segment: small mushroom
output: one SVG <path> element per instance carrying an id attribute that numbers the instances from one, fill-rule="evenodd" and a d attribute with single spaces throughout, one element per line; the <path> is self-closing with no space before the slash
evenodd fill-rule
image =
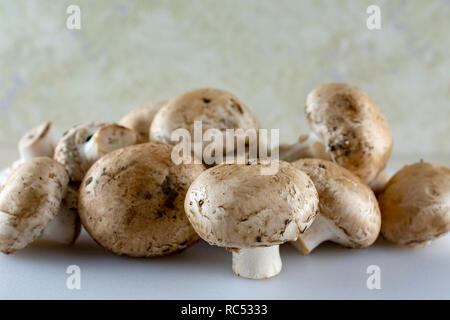
<path id="1" fill-rule="evenodd" d="M 44 123 L 26 133 L 20 140 L 18 146 L 21 159 L 26 160 L 36 157 L 36 155 L 43 157 L 53 157 L 54 147 L 55 149 L 56 143 L 55 138 L 52 129 L 52 122 L 48 122 Z"/>
<path id="2" fill-rule="evenodd" d="M 318 208 L 318 200 L 317 193 L 312 182 L 307 175 L 287 162 L 279 161 L 278 166 L 278 172 L 272 175 L 261 175 L 262 168 L 270 164 L 251 163 L 247 165 L 231 164 L 221 164 L 205 171 L 193 182 L 188 191 L 185 202 L 185 211 L 191 223 L 198 235 L 210 244 L 227 248 L 232 252 L 234 273 L 239 276 L 252 279 L 263 279 L 272 277 L 278 274 L 281 270 L 282 265 L 279 253 L 279 244 L 294 240 L 312 224 Z"/>
<path id="3" fill-rule="evenodd" d="M 176 129 L 183 128 L 188 130 L 191 136 L 194 140 L 194 127 L 195 121 L 201 121 L 202 125 L 202 134 L 209 129 L 215 129 L 219 130 L 225 134 L 226 129 L 258 129 L 259 125 L 255 117 L 247 106 L 234 95 L 228 92 L 216 89 L 211 89 L 205 88 L 187 92 L 169 101 L 166 105 L 161 108 L 155 116 L 150 129 L 150 141 L 172 144 L 179 143 L 171 140 L 171 135 Z M 226 152 L 233 152 L 227 149 Z"/>
<path id="4" fill-rule="evenodd" d="M 54 159 L 63 164 L 69 174 L 72 182 L 80 182 L 83 178 L 86 172 L 94 162 L 104 155 L 111 151 L 136 143 L 137 135 L 135 131 L 125 127 L 115 124 L 106 124 L 99 122 L 91 122 L 93 123 L 75 126 L 64 134 L 56 146 Z"/>
<path id="5" fill-rule="evenodd" d="M 204 165 L 175 165 L 171 159 L 172 146 L 159 143 L 146 143 L 127 147 L 110 153 L 98 160 L 88 171 L 80 187 L 79 196 L 79 214 L 84 227 L 97 243 L 116 254 L 137 257 L 149 257 L 166 255 L 181 251 L 197 241 L 198 237 L 185 214 L 184 209 L 184 198 L 190 184 L 204 169 Z"/>
<path id="6" fill-rule="evenodd" d="M 0 250 L 4 253 L 11 253 L 25 247 L 39 237 L 45 229 L 58 214 L 61 202 L 66 191 L 69 179 L 64 167 L 52 159 L 45 157 L 39 157 L 26 161 L 15 169 L 10 176 L 0 193 Z"/>
<path id="7" fill-rule="evenodd" d="M 118 123 L 123 126 L 134 130 L 137 134 L 137 143 L 144 143 L 149 141 L 149 134 L 150 126 L 156 113 L 168 102 L 149 102 L 131 111 L 122 118 Z"/>
<path id="8" fill-rule="evenodd" d="M 27 160 L 36 157 L 53 157 L 53 152 L 56 144 L 52 127 L 52 122 L 48 120 L 48 122 L 41 124 L 25 133 L 19 141 L 18 147 L 20 158 L 14 162 L 11 166 L 0 171 L 0 190 L 14 169 Z"/>
<path id="9" fill-rule="evenodd" d="M 331 83 L 318 86 L 308 95 L 305 110 L 307 118 L 313 132 L 318 138 L 313 137 L 292 146 L 292 152 L 285 152 L 287 160 L 296 160 L 293 155 L 303 158 L 310 157 L 313 152 L 313 158 L 321 158 L 332 161 L 354 173 L 366 183 L 372 182 L 387 164 L 392 148 L 392 135 L 388 124 L 380 110 L 372 100 L 360 89 L 344 83 Z M 319 141 L 323 143 L 324 147 L 306 148 L 309 141 L 316 143 Z M 325 147 L 326 156 L 322 153 Z"/>
<path id="10" fill-rule="evenodd" d="M 297 241 L 293 243 L 294 247 L 303 254 L 307 254 L 320 244 L 326 241 L 331 241 L 350 248 L 362 248 L 367 247 L 374 243 L 380 231 L 381 220 L 379 207 L 375 196 L 369 187 L 351 172 L 329 161 L 318 159 L 302 159 L 291 163 L 296 167 L 306 173 L 312 180 L 318 193 L 319 199 L 319 213 L 310 228 L 300 235 Z"/>
<path id="11" fill-rule="evenodd" d="M 426 246 L 433 240 L 445 234 L 450 231 L 450 169 L 430 163 L 421 162 L 406 166 L 400 170 L 391 178 L 378 198 L 381 211 L 382 220 L 381 233 L 383 237 L 389 241 L 399 245 L 414 247 Z"/>

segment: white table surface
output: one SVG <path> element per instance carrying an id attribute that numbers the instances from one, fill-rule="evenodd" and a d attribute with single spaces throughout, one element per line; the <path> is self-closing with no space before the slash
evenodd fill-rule
<path id="1" fill-rule="evenodd" d="M 283 271 L 272 279 L 259 281 L 243 279 L 233 275 L 231 268 L 231 254 L 222 248 L 212 247 L 201 241 L 180 254 L 162 258 L 140 259 L 117 256 L 105 251 L 84 232 L 76 244 L 69 248 L 57 244 L 34 243 L 22 251 L 9 255 L 0 254 L 0 299 L 321 299 L 450 299 L 450 235 L 440 238 L 427 247 L 419 249 L 406 249 L 393 246 L 380 240 L 370 248 L 355 250 L 346 249 L 333 244 L 324 244 L 307 256 L 300 255 L 289 245 L 283 245 L 280 250 L 283 262 Z M 72 264 L 81 268 L 81 290 L 69 290 L 66 286 L 66 268 Z M 378 265 L 381 271 L 381 290 L 369 290 L 365 284 L 369 276 L 366 272 L 369 265 Z M 395 162 L 390 171 L 399 167 Z"/>

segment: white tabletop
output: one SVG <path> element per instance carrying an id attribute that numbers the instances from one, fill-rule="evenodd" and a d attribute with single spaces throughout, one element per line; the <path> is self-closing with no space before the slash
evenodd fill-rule
<path id="1" fill-rule="evenodd" d="M 223 249 L 200 242 L 180 254 L 157 259 L 137 259 L 117 256 L 107 252 L 96 244 L 84 233 L 75 246 L 69 249 L 60 245 L 34 244 L 24 250 L 11 255 L 0 255 L 0 299 L 318 299 L 394 299 L 409 298 L 416 299 L 439 298 L 450 299 L 450 236 L 444 237 L 421 249 L 404 249 L 391 246 L 379 241 L 371 248 L 356 250 L 346 249 L 333 244 L 324 244 L 307 256 L 300 255 L 289 245 L 282 245 L 281 252 L 284 270 L 277 276 L 268 280 L 248 280 L 234 276 L 231 270 L 231 254 Z M 81 271 L 81 290 L 69 290 L 66 286 L 67 277 L 66 270 L 69 265 L 78 265 Z M 367 267 L 371 265 L 378 265 L 381 271 L 381 289 L 368 290 L 366 283 L 368 278 Z"/>

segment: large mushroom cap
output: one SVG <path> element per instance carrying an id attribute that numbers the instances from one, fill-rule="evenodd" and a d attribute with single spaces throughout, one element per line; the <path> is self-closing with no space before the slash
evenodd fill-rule
<path id="1" fill-rule="evenodd" d="M 144 143 L 149 141 L 149 134 L 150 126 L 156 113 L 168 102 L 149 102 L 131 111 L 122 118 L 118 123 L 137 132 L 138 136 L 137 143 Z"/>
<path id="2" fill-rule="evenodd" d="M 202 128 L 203 132 L 209 129 L 217 129 L 222 131 L 239 128 L 246 130 L 259 128 L 259 125 L 255 117 L 247 106 L 231 93 L 222 90 L 205 88 L 187 92 L 170 101 L 163 107 L 159 111 L 155 116 L 150 129 L 150 140 L 172 144 L 176 143 L 171 140 L 172 132 L 180 128 L 187 129 L 193 138 L 194 126 L 194 121 L 202 121 Z"/>
<path id="3" fill-rule="evenodd" d="M 56 146 L 54 159 L 64 165 L 72 181 L 79 182 L 83 179 L 84 175 L 91 165 L 99 158 L 109 152 L 135 143 L 137 138 L 135 131 L 125 127 L 115 124 L 107 124 L 99 122 L 91 122 L 93 123 L 79 125 L 72 128 L 64 134 Z"/>
<path id="4" fill-rule="evenodd" d="M 375 179 L 379 172 L 385 167 L 390 155 L 392 147 L 392 135 L 388 124 L 378 107 L 362 90 L 344 83 L 332 83 L 320 85 L 308 95 L 305 109 L 307 118 L 312 129 L 323 141 L 327 148 L 332 161 L 353 172 L 365 182 L 368 183 Z"/>
<path id="5" fill-rule="evenodd" d="M 434 164 L 422 162 L 406 166 L 399 171 L 392 177 L 379 197 L 379 201 L 382 217 L 382 225 L 381 232 L 384 238 L 397 244 L 409 246 L 419 246 L 426 245 L 432 240 L 450 231 L 450 169 Z"/>
<path id="6" fill-rule="evenodd" d="M 376 197 L 369 187 L 360 180 L 356 175 L 332 162 L 320 159 L 302 159 L 291 163 L 304 172 L 310 177 L 314 184 L 319 196 L 319 213 L 320 219 L 316 219 L 313 225 L 320 221 L 327 224 L 332 230 L 333 235 L 331 239 L 326 239 L 348 247 L 359 248 L 370 246 L 377 238 L 380 230 L 381 222 L 380 212 Z M 309 248 L 305 237 L 302 253 L 307 253 L 314 248 Z M 304 235 L 300 235 L 299 240 L 301 242 Z"/>
<path id="7" fill-rule="evenodd" d="M 279 161 L 279 168 L 277 173 L 272 175 L 261 175 L 261 169 L 264 164 L 232 165 L 221 164 L 202 173 L 194 182 L 189 189 L 185 202 L 185 210 L 194 228 L 200 236 L 210 244 L 230 248 L 252 248 L 264 246 L 271 246 L 294 240 L 312 223 L 316 214 L 318 205 L 317 193 L 312 182 L 306 174 L 284 161 Z"/>
<path id="8" fill-rule="evenodd" d="M 138 257 L 147 257 L 170 254 L 186 248 L 199 239 L 185 215 L 183 205 L 186 192 L 190 184 L 204 169 L 203 165 L 175 165 L 171 160 L 171 146 L 164 144 L 147 143 L 127 147 L 111 152 L 96 162 L 87 173 L 81 185 L 79 193 L 79 214 L 83 225 L 89 233 L 99 244 L 115 253 Z"/>
<path id="9" fill-rule="evenodd" d="M 64 167 L 57 162 L 50 158 L 43 157 L 33 159 L 25 162 L 12 172 L 0 194 L 0 250 L 5 253 L 10 253 L 23 248 L 38 237 L 44 229 L 57 214 L 68 184 L 69 178 Z"/>

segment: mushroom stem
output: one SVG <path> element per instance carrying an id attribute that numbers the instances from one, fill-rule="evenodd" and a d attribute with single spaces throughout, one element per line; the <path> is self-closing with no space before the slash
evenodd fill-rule
<path id="1" fill-rule="evenodd" d="M 308 254 L 323 242 L 331 240 L 337 240 L 338 238 L 336 234 L 333 230 L 326 218 L 325 218 L 318 214 L 311 226 L 303 233 L 299 236 L 298 240 L 291 243 L 298 251 L 304 255 Z"/>
<path id="2" fill-rule="evenodd" d="M 232 252 L 232 264 L 233 272 L 238 276 L 250 279 L 266 279 L 275 276 L 281 271 L 282 265 L 279 253 L 279 245 L 275 245 L 268 247 L 244 248 Z"/>
<path id="3" fill-rule="evenodd" d="M 63 205 L 61 205 L 58 213 L 55 217 L 45 228 L 40 235 L 39 240 L 55 242 L 64 244 L 69 245 L 73 244 L 78 237 L 81 227 L 79 223 L 78 224 L 79 218 L 77 212 L 74 210 L 72 210 Z"/>
<path id="4" fill-rule="evenodd" d="M 292 145 L 288 146 L 284 148 L 280 148 L 280 160 L 291 162 L 299 159 L 306 158 L 318 158 L 326 160 L 330 160 L 330 156 L 326 149 L 326 147 L 316 134 L 310 133 L 311 134 L 301 136 L 298 142 Z"/>
<path id="5" fill-rule="evenodd" d="M 99 128 L 86 144 L 82 146 L 84 147 L 81 151 L 88 161 L 92 164 L 101 157 L 106 154 L 117 149 L 130 145 L 135 143 L 137 138 L 136 133 L 132 130 L 128 128 L 115 124 L 111 124 Z"/>

